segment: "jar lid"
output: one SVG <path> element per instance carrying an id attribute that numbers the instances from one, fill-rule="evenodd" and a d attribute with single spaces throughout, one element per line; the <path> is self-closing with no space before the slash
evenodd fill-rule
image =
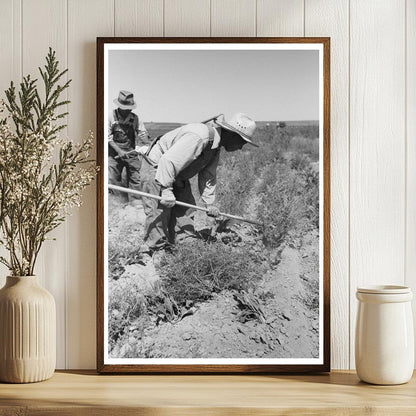
<path id="1" fill-rule="evenodd" d="M 405 286 L 391 285 L 372 285 L 374 286 L 362 287 L 357 288 L 357 292 L 359 293 L 382 294 L 404 294 L 411 293 L 411 289 L 410 288 Z"/>

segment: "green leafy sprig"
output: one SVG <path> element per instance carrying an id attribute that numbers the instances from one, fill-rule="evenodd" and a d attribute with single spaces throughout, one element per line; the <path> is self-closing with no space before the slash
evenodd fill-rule
<path id="1" fill-rule="evenodd" d="M 69 102 L 60 98 L 70 85 L 70 80 L 62 82 L 67 70 L 60 71 L 55 53 L 50 47 L 44 68 L 39 70 L 43 83 L 43 94 L 39 93 L 37 79 L 32 79 L 29 74 L 23 78 L 18 92 L 13 82 L 5 92 L 7 101 L 3 103 L 0 109 L 2 116 L 0 120 L 0 243 L 9 251 L 9 260 L 1 255 L 0 262 L 8 267 L 13 276 L 33 275 L 35 265 L 40 249 L 48 234 L 63 222 L 73 206 L 81 206 L 81 193 L 93 180 L 97 170 L 94 160 L 90 159 L 89 153 L 93 145 L 92 133 L 79 144 L 60 138 L 59 132 L 67 126 L 62 121 L 68 114 L 64 109 Z"/>

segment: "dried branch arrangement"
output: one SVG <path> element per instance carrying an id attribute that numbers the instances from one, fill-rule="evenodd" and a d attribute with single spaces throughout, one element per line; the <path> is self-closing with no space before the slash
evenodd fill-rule
<path id="1" fill-rule="evenodd" d="M 33 275 L 35 265 L 40 249 L 48 234 L 64 221 L 73 206 L 81 206 L 81 193 L 93 181 L 97 169 L 89 154 L 93 144 L 92 133 L 79 144 L 75 144 L 69 140 L 60 137 L 60 131 L 67 126 L 61 121 L 69 114 L 63 110 L 70 101 L 60 98 L 71 82 L 64 79 L 67 70 L 60 71 L 55 52 L 49 49 L 44 68 L 39 70 L 43 83 L 42 94 L 38 89 L 37 79 L 32 79 L 29 74 L 23 78 L 18 91 L 12 81 L 6 92 L 6 101 L 1 103 L 0 114 L 0 245 L 5 247 L 9 253 L 9 258 L 0 257 L 0 262 L 6 265 L 13 276 L 26 276 Z"/>

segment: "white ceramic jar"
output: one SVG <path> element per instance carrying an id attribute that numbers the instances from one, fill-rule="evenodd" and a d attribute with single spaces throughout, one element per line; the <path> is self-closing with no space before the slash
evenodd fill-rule
<path id="1" fill-rule="evenodd" d="M 363 381 L 369 383 L 386 385 L 407 383 L 412 376 L 414 365 L 414 334 L 411 302 L 413 295 L 410 288 L 402 286 L 372 286 L 367 288 L 358 288 L 356 295 L 359 302 L 356 329 L 355 357 L 356 369 L 359 378 Z"/>

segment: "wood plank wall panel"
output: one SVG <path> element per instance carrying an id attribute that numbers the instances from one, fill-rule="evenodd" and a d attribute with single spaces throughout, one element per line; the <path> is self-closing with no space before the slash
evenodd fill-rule
<path id="1" fill-rule="evenodd" d="M 405 0 L 362 1 L 358 0 L 351 0 L 350 31 L 351 35 L 350 76 L 350 214 L 350 366 L 354 368 L 354 356 L 355 326 L 357 302 L 355 298 L 355 291 L 357 286 L 383 283 L 404 284 L 405 241 L 404 237 L 405 221 L 405 40 L 404 32 Z"/>
<path id="2" fill-rule="evenodd" d="M 211 0 L 211 36 L 216 37 L 252 37 L 256 36 L 256 17 L 257 13 L 255 0 Z"/>
<path id="3" fill-rule="evenodd" d="M 192 37 L 210 37 L 210 0 L 164 0 L 164 35 L 167 37 L 175 36 Z"/>
<path id="4" fill-rule="evenodd" d="M 304 36 L 304 0 L 293 0 L 289 2 L 286 0 L 257 0 L 257 36 L 262 37 L 275 37 L 298 36 Z"/>
<path id="5" fill-rule="evenodd" d="M 407 170 L 407 174 L 406 189 L 407 193 L 406 226 L 406 277 L 405 284 L 411 287 L 416 298 L 416 75 L 416 0 L 407 0 L 406 4 L 407 8 L 406 13 L 407 20 L 406 25 L 407 30 L 406 37 L 406 51 L 407 55 L 406 82 L 407 99 L 406 106 L 406 126 L 407 158 L 406 162 Z M 413 300 L 413 310 L 415 322 L 416 322 L 416 299 Z"/>
<path id="6" fill-rule="evenodd" d="M 84 192 L 82 208 L 73 214 L 69 222 L 68 280 L 67 284 L 68 304 L 67 329 L 67 368 L 95 368 L 96 358 L 96 301 L 96 188 L 95 183 Z M 95 131 L 96 115 L 96 36 L 114 36 L 114 0 L 68 0 L 68 62 L 70 69 L 70 76 L 73 80 L 69 93 L 70 104 L 69 135 L 74 141 L 78 141 L 87 134 L 89 130 Z"/>
<path id="7" fill-rule="evenodd" d="M 0 17 L 0 99 L 5 99 L 4 91 L 9 87 L 11 81 L 18 85 L 21 79 L 21 0 L 4 0 L 2 3 Z M 0 264 L 0 288 L 5 284 L 6 277 L 9 273 L 6 266 Z M 0 248 L 0 254 L 8 259 L 8 253 L 4 248 Z"/>
<path id="8" fill-rule="evenodd" d="M 115 36 L 135 36 L 140 37 L 144 36 L 153 37 L 159 37 L 163 36 L 163 20 L 164 4 L 163 0 L 115 0 Z"/>
<path id="9" fill-rule="evenodd" d="M 202 0 L 75 0 L 2 0 L 0 19 L 0 95 L 11 79 L 19 81 L 22 73 L 36 73 L 50 45 L 56 50 L 62 66 L 69 66 L 73 83 L 68 95 L 71 100 L 68 135 L 77 141 L 90 129 L 95 130 L 95 37 L 100 36 L 276 36 L 332 36 L 332 51 L 332 154 L 332 368 L 354 367 L 354 334 L 356 311 L 355 289 L 357 285 L 388 282 L 405 283 L 416 288 L 416 91 L 416 0 L 373 0 L 366 2 L 358 0 Z M 84 204 L 56 234 L 58 241 L 46 243 L 37 270 L 44 284 L 56 297 L 58 316 L 58 368 L 95 368 L 95 185 L 85 193 Z M 2 284 L 7 271 L 0 270 Z M 349 55 L 346 44 L 348 35 L 350 39 Z M 348 113 L 350 117 L 350 132 L 347 125 Z M 350 275 L 347 267 L 350 256 Z"/>
<path id="10" fill-rule="evenodd" d="M 0 23 L 0 100 L 5 98 L 4 92 L 9 86 L 12 80 L 16 83 L 20 82 L 21 76 L 21 0 L 3 0 L 1 4 Z"/>
<path id="11" fill-rule="evenodd" d="M 13 69 L 14 57 L 13 51 L 14 37 L 14 30 L 13 30 L 15 23 L 13 15 L 13 0 L 5 0 L 2 4 L 2 12 L 0 15 L 0 63 L 1 61 L 0 70 L 0 100 L 5 99 L 4 91 L 8 88 L 10 82 L 14 77 Z M 6 281 L 6 276 L 8 275 L 8 271 L 7 267 L 0 263 L 0 287 L 3 287 Z M 7 251 L 2 247 L 0 247 L 0 255 L 8 259 Z"/>
<path id="12" fill-rule="evenodd" d="M 67 19 L 66 0 L 23 0 L 22 5 L 22 49 L 22 67 L 23 75 L 31 74 L 34 78 L 40 78 L 38 67 L 43 67 L 49 46 L 53 48 L 60 63 L 60 69 L 67 68 Z M 67 250 L 67 225 L 62 225 L 49 235 L 49 239 L 43 244 L 38 260 L 35 272 L 39 277 L 41 284 L 51 292 L 55 298 L 57 315 L 57 368 L 64 368 L 66 359 L 66 335 L 65 331 L 66 313 L 66 286 L 67 272 L 66 268 Z M 61 132 L 62 136 L 66 136 L 66 129 Z"/>
<path id="13" fill-rule="evenodd" d="M 331 36 L 331 42 L 331 342 L 331 366 L 336 369 L 349 368 L 349 254 L 349 110 L 348 100 L 349 88 L 349 0 L 306 0 L 305 7 L 305 36 Z"/>

